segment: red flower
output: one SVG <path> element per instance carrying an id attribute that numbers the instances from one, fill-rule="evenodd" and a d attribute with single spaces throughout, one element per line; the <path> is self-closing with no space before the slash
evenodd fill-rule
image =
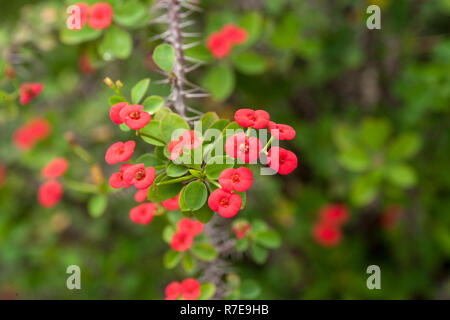
<path id="1" fill-rule="evenodd" d="M 195 236 L 199 234 L 203 231 L 203 225 L 201 222 L 197 221 L 187 218 L 183 218 L 178 222 L 177 227 L 177 229 L 182 232 L 185 232 L 193 236 Z"/>
<path id="2" fill-rule="evenodd" d="M 44 119 L 40 118 L 36 118 L 29 121 L 28 123 L 16 130 L 13 136 L 13 141 L 16 146 L 21 150 L 27 150 L 33 147 L 36 142 L 45 139 L 50 134 L 51 130 L 50 124 Z"/>
<path id="3" fill-rule="evenodd" d="M 165 290 L 166 300 L 177 300 L 179 296 L 180 296 L 182 291 L 182 287 L 180 283 L 176 281 L 173 281 L 167 285 Z"/>
<path id="4" fill-rule="evenodd" d="M 0 163 L 0 188 L 3 185 L 6 179 L 6 170 L 4 165 Z"/>
<path id="5" fill-rule="evenodd" d="M 233 225 L 232 229 L 238 239 L 240 239 L 244 238 L 248 231 L 250 230 L 251 226 L 249 222 L 245 221 L 238 221 Z"/>
<path id="6" fill-rule="evenodd" d="M 93 66 L 90 61 L 87 53 L 82 53 L 80 56 L 78 63 L 79 68 L 82 73 L 86 75 L 89 75 L 95 72 L 95 68 Z"/>
<path id="7" fill-rule="evenodd" d="M 57 204 L 60 200 L 63 194 L 63 188 L 61 184 L 57 181 L 55 180 L 50 180 L 41 185 L 38 191 L 38 200 L 40 204 L 44 207 L 48 207 L 48 208 L 52 207 Z"/>
<path id="8" fill-rule="evenodd" d="M 105 155 L 105 160 L 108 164 L 112 165 L 121 162 L 125 162 L 129 160 L 133 154 L 136 143 L 131 140 L 124 143 L 122 142 L 117 142 L 110 146 L 107 151 Z"/>
<path id="9" fill-rule="evenodd" d="M 76 4 L 79 8 L 80 10 L 80 28 L 84 28 L 82 27 L 86 24 L 88 17 L 89 9 L 89 5 L 86 3 L 83 2 Z"/>
<path id="10" fill-rule="evenodd" d="M 144 107 L 141 105 L 127 105 L 122 107 L 119 114 L 121 119 L 123 120 L 130 129 L 137 130 L 142 128 L 146 126 L 150 122 L 151 118 L 150 113 L 143 111 Z"/>
<path id="11" fill-rule="evenodd" d="M 269 166 L 280 174 L 285 175 L 290 173 L 296 168 L 298 163 L 297 156 L 292 152 L 282 148 L 278 147 L 272 147 L 269 151 L 267 157 Z"/>
<path id="12" fill-rule="evenodd" d="M 153 167 L 149 167 L 145 168 L 143 163 L 137 164 L 129 167 L 125 170 L 123 175 L 124 179 L 127 183 L 132 184 L 138 189 L 145 189 L 149 187 L 153 182 L 155 178 L 156 172 Z"/>
<path id="13" fill-rule="evenodd" d="M 259 158 L 259 154 L 262 148 L 261 142 L 258 138 L 254 137 L 248 138 L 245 133 L 238 133 L 230 137 L 229 137 L 225 144 L 225 150 L 228 156 L 241 159 L 244 163 L 253 163 Z"/>
<path id="14" fill-rule="evenodd" d="M 201 289 L 200 284 L 197 280 L 192 278 L 190 278 L 183 280 L 181 284 L 182 290 L 182 298 L 185 300 L 195 300 L 199 298 L 201 293 Z"/>
<path id="15" fill-rule="evenodd" d="M 170 154 L 169 158 L 170 160 L 174 160 L 178 158 L 183 152 L 183 148 L 182 139 L 180 138 L 178 139 L 172 140 L 168 145 L 168 150 Z"/>
<path id="16" fill-rule="evenodd" d="M 232 24 L 228 24 L 223 27 L 221 33 L 222 31 L 223 36 L 229 40 L 232 44 L 234 44 L 238 45 L 243 43 L 247 40 L 248 36 L 248 34 L 246 30 L 242 28 Z"/>
<path id="17" fill-rule="evenodd" d="M 89 24 L 93 29 L 103 29 L 107 27 L 111 24 L 112 19 L 113 11 L 112 7 L 107 3 L 105 2 L 100 2 L 102 3 L 97 3 L 92 6 L 90 11 Z"/>
<path id="18" fill-rule="evenodd" d="M 167 210 L 172 211 L 178 210 L 179 208 L 179 196 L 180 196 L 179 194 L 173 198 L 165 200 L 161 202 L 162 206 Z"/>
<path id="19" fill-rule="evenodd" d="M 202 143 L 201 140 L 199 140 L 196 132 L 192 130 L 187 130 L 185 131 L 184 131 L 180 137 L 180 138 L 182 145 L 188 149 L 195 149 L 201 146 Z"/>
<path id="20" fill-rule="evenodd" d="M 170 244 L 173 250 L 181 252 L 188 250 L 192 245 L 193 243 L 193 236 L 189 233 L 185 231 L 178 231 L 173 234 Z"/>
<path id="21" fill-rule="evenodd" d="M 52 178 L 56 178 L 64 174 L 68 167 L 68 161 L 64 158 L 56 158 L 54 159 L 48 163 L 46 165 L 41 171 L 41 175 L 45 178 L 52 179 Z"/>
<path id="22" fill-rule="evenodd" d="M 235 120 L 240 126 L 245 127 L 252 127 L 255 129 L 261 129 L 265 128 L 268 124 L 270 119 L 270 114 L 263 110 L 241 109 L 236 111 L 234 116 Z"/>
<path id="23" fill-rule="evenodd" d="M 119 102 L 121 103 L 114 104 L 110 109 L 110 119 L 116 124 L 121 124 L 125 121 L 123 119 L 120 115 L 121 110 L 126 106 L 129 104 L 126 102 Z"/>
<path id="24" fill-rule="evenodd" d="M 329 247 L 333 247 L 337 245 L 341 242 L 342 237 L 342 233 L 338 227 L 332 226 L 327 224 L 319 223 L 320 224 L 316 224 L 313 228 L 313 236 L 317 243 L 321 244 L 322 246 Z"/>
<path id="25" fill-rule="evenodd" d="M 211 210 L 219 213 L 222 217 L 226 218 L 230 218 L 236 215 L 241 208 L 242 204 L 242 198 L 237 194 L 228 192 L 222 189 L 217 189 L 211 193 L 208 200 L 208 204 Z"/>
<path id="26" fill-rule="evenodd" d="M 220 59 L 225 57 L 230 53 L 232 46 L 232 44 L 230 40 L 220 31 L 212 33 L 208 38 L 207 41 L 207 46 L 210 51 L 213 55 L 216 58 Z"/>
<path id="27" fill-rule="evenodd" d="M 253 177 L 252 172 L 247 167 L 241 167 L 237 169 L 229 168 L 224 170 L 220 175 L 218 180 L 222 189 L 229 192 L 233 191 L 242 192 L 247 191 L 251 186 L 253 182 Z"/>
<path id="28" fill-rule="evenodd" d="M 150 223 L 153 219 L 154 213 L 156 210 L 156 205 L 153 203 L 146 203 L 139 205 L 130 210 L 129 214 L 131 221 L 137 224 L 141 224 L 145 225 Z"/>
<path id="29" fill-rule="evenodd" d="M 123 175 L 126 169 L 132 166 L 131 164 L 124 164 L 120 167 L 120 171 L 118 172 L 113 173 L 110 178 L 109 181 L 110 186 L 114 188 L 119 188 L 123 187 L 127 188 L 131 186 L 131 183 L 126 182 L 124 179 Z"/>
<path id="30" fill-rule="evenodd" d="M 340 226 L 348 221 L 349 217 L 349 213 L 347 208 L 345 205 L 339 204 L 329 204 L 331 205 L 326 205 L 319 210 L 320 218 L 322 223 L 331 225 L 332 226 Z"/>
<path id="31" fill-rule="evenodd" d="M 134 200 L 139 203 L 144 201 L 147 200 L 148 194 L 148 192 L 149 188 L 145 189 L 142 189 L 137 191 L 134 196 Z"/>
<path id="32" fill-rule="evenodd" d="M 280 140 L 291 140 L 295 138 L 296 133 L 294 129 L 291 126 L 282 124 L 277 124 L 271 121 L 269 121 L 268 126 L 268 128 L 271 134 L 276 138 Z"/>
<path id="33" fill-rule="evenodd" d="M 43 84 L 41 83 L 23 83 L 20 87 L 20 103 L 21 105 L 25 105 L 29 103 L 33 98 L 40 94 L 43 89 Z"/>

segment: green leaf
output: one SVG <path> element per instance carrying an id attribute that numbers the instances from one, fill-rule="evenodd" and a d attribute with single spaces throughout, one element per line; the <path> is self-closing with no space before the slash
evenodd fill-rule
<path id="1" fill-rule="evenodd" d="M 145 127 L 139 130 L 141 134 L 141 138 L 146 142 L 153 145 L 162 147 L 166 144 L 162 142 L 163 140 L 160 133 L 160 123 L 157 121 L 151 120 Z"/>
<path id="2" fill-rule="evenodd" d="M 208 178 L 214 180 L 218 179 L 220 175 L 225 169 L 232 168 L 234 167 L 234 163 L 233 159 L 227 156 L 216 156 L 209 159 L 205 167 L 205 173 Z"/>
<path id="3" fill-rule="evenodd" d="M 193 214 L 197 220 L 204 224 L 209 222 L 212 218 L 214 214 L 214 213 L 209 207 L 207 203 L 205 203 L 205 205 L 201 208 L 200 209 L 193 212 Z"/>
<path id="4" fill-rule="evenodd" d="M 125 59 L 129 57 L 131 53 L 132 47 L 132 39 L 129 33 L 119 28 L 114 26 L 110 26 L 107 30 L 105 35 L 99 44 L 97 49 L 100 56 L 106 61 L 110 61 L 116 58 L 121 59 Z"/>
<path id="5" fill-rule="evenodd" d="M 215 285 L 212 283 L 206 282 L 208 283 L 203 283 L 201 286 L 201 293 L 199 298 L 197 299 L 200 300 L 206 300 L 210 299 L 214 296 L 216 289 Z"/>
<path id="6" fill-rule="evenodd" d="M 161 136 L 166 142 L 170 142 L 172 139 L 172 134 L 177 130 L 182 129 L 189 130 L 190 128 L 187 122 L 180 116 L 174 113 L 168 113 L 161 119 L 160 124 L 160 128 Z"/>
<path id="7" fill-rule="evenodd" d="M 157 183 L 161 181 L 165 181 L 172 178 L 163 175 L 157 177 L 154 182 L 149 189 L 148 200 L 154 202 L 161 202 L 168 199 L 175 197 L 181 190 L 183 186 L 181 183 L 167 184 L 158 186 Z"/>
<path id="8" fill-rule="evenodd" d="M 364 120 L 360 129 L 360 134 L 362 142 L 368 147 L 374 149 L 378 149 L 382 147 L 385 143 L 389 136 L 391 132 L 391 125 L 389 121 L 385 119 L 377 119 L 369 118 Z"/>
<path id="9" fill-rule="evenodd" d="M 87 207 L 88 207 L 88 211 L 92 217 L 96 218 L 101 216 L 104 212 L 106 209 L 108 201 L 108 199 L 106 195 L 94 195 L 89 201 Z"/>
<path id="10" fill-rule="evenodd" d="M 362 206 L 367 205 L 373 201 L 378 193 L 378 186 L 379 180 L 369 173 L 368 175 L 358 177 L 353 184 L 350 196 L 353 203 L 358 206 Z"/>
<path id="11" fill-rule="evenodd" d="M 131 90 L 132 103 L 135 104 L 139 104 L 148 89 L 150 82 L 150 78 L 146 78 L 139 81 Z"/>
<path id="12" fill-rule="evenodd" d="M 208 112 L 204 114 L 196 124 L 195 129 L 196 131 L 201 133 L 203 135 L 212 124 L 220 119 L 218 115 L 214 112 Z M 200 124 L 201 126 L 201 131 L 200 128 Z"/>
<path id="13" fill-rule="evenodd" d="M 164 255 L 163 262 L 165 268 L 170 269 L 174 268 L 180 261 L 183 255 L 182 253 L 177 251 L 171 250 L 170 250 Z"/>
<path id="14" fill-rule="evenodd" d="M 114 8 L 114 12 L 113 19 L 118 23 L 126 27 L 138 27 L 148 22 L 146 20 L 148 16 L 146 6 L 139 1 L 135 0 L 127 0 L 120 4 Z"/>
<path id="15" fill-rule="evenodd" d="M 243 280 L 240 288 L 240 292 L 241 298 L 246 299 L 253 299 L 257 298 L 260 294 L 261 292 L 261 288 L 257 282 L 253 280 L 249 279 L 245 279 L 247 280 Z"/>
<path id="16" fill-rule="evenodd" d="M 182 176 L 188 172 L 188 168 L 186 166 L 182 165 L 178 165 L 171 163 L 167 168 L 167 175 L 171 177 L 180 177 Z"/>
<path id="17" fill-rule="evenodd" d="M 211 53 L 206 47 L 205 45 L 198 45 L 193 47 L 186 50 L 185 51 L 185 56 L 195 59 L 202 62 L 207 63 L 212 62 L 214 59 Z"/>
<path id="18" fill-rule="evenodd" d="M 155 155 L 150 153 L 148 153 L 139 157 L 136 161 L 136 163 L 143 163 L 145 167 L 154 167 L 158 166 L 163 165 L 166 163 L 163 161 Z"/>
<path id="19" fill-rule="evenodd" d="M 124 132 L 129 132 L 131 129 L 124 123 L 123 123 L 119 125 L 120 130 Z"/>
<path id="20" fill-rule="evenodd" d="M 217 252 L 214 247 L 207 243 L 197 243 L 192 246 L 190 250 L 191 250 L 194 255 L 201 260 L 206 261 L 211 261 L 217 258 Z"/>
<path id="21" fill-rule="evenodd" d="M 205 203 L 207 199 L 207 190 L 205 184 L 198 180 L 192 182 L 186 186 L 184 192 L 183 191 L 184 202 L 187 208 L 193 211 L 200 209 Z"/>
<path id="22" fill-rule="evenodd" d="M 161 69 L 168 72 L 171 72 L 172 70 L 175 58 L 175 52 L 174 48 L 170 45 L 166 44 L 161 44 L 156 47 L 153 53 L 153 58 L 155 62 L 158 66 Z"/>
<path id="23" fill-rule="evenodd" d="M 167 225 L 163 230 L 163 240 L 168 243 L 170 243 L 174 234 L 176 231 L 174 227 L 170 225 Z"/>
<path id="24" fill-rule="evenodd" d="M 353 148 L 343 151 L 339 155 L 338 160 L 341 165 L 350 171 L 359 172 L 366 170 L 370 164 L 370 160 L 367 154 L 362 150 L 354 146 Z"/>
<path id="25" fill-rule="evenodd" d="M 63 27 L 60 34 L 60 38 L 62 43 L 70 45 L 75 45 L 80 43 L 97 39 L 101 34 L 101 30 L 93 29 L 86 24 L 81 30 L 71 30 L 66 27 Z"/>
<path id="26" fill-rule="evenodd" d="M 111 106 L 118 103 L 123 102 L 127 102 L 127 101 L 124 97 L 116 96 L 111 96 L 108 101 Z"/>
<path id="27" fill-rule="evenodd" d="M 271 230 L 266 231 L 254 233 L 254 235 L 255 241 L 265 247 L 270 248 L 278 248 L 281 244 L 281 240 L 279 236 L 275 231 Z"/>
<path id="28" fill-rule="evenodd" d="M 268 256 L 268 252 L 267 249 L 264 248 L 254 243 L 253 243 L 250 248 L 250 253 L 253 258 L 258 264 L 262 264 L 266 261 Z"/>
<path id="29" fill-rule="evenodd" d="M 142 105 L 144 106 L 144 111 L 149 112 L 147 113 L 153 114 L 157 112 L 164 104 L 164 100 L 162 97 L 155 95 L 153 95 L 148 97 L 143 101 Z"/>
<path id="30" fill-rule="evenodd" d="M 389 147 L 387 155 L 388 159 L 393 160 L 399 160 L 408 159 L 416 155 L 420 149 L 421 145 L 421 139 L 417 134 L 413 133 L 403 133 L 394 140 Z"/>
<path id="31" fill-rule="evenodd" d="M 229 66 L 225 65 L 216 65 L 209 69 L 204 77 L 201 82 L 203 87 L 207 89 L 211 94 L 213 98 L 217 101 L 222 101 L 228 98 L 232 93 L 234 89 L 235 83 L 235 76 L 233 70 Z"/>
<path id="32" fill-rule="evenodd" d="M 416 173 L 413 168 L 405 164 L 400 164 L 391 166 L 387 169 L 386 174 L 387 178 L 394 184 L 401 187 L 410 187 L 415 185 L 417 181 Z"/>
<path id="33" fill-rule="evenodd" d="M 337 146 L 340 150 L 346 150 L 351 148 L 354 147 L 357 137 L 354 129 L 348 125 L 346 124 L 340 124 L 336 126 L 336 127 L 333 131 L 332 138 Z"/>
<path id="34" fill-rule="evenodd" d="M 256 75 L 264 73 L 266 69 L 266 61 L 259 55 L 255 53 L 246 51 L 238 55 L 233 58 L 233 62 L 238 70 L 243 73 L 249 75 Z"/>
<path id="35" fill-rule="evenodd" d="M 242 252 L 248 249 L 249 245 L 249 241 L 247 237 L 243 237 L 245 238 L 237 239 L 236 242 L 235 247 L 236 251 L 241 252 Z"/>
<path id="36" fill-rule="evenodd" d="M 187 273 L 191 273 L 194 270 L 195 266 L 195 262 L 196 262 L 193 258 L 189 253 L 186 253 L 183 258 L 183 259 L 182 263 L 184 268 Z"/>
<path id="37" fill-rule="evenodd" d="M 261 34 L 263 27 L 263 18 L 261 14 L 260 13 L 256 11 L 252 11 L 247 13 L 242 17 L 240 22 L 240 26 L 247 30 L 248 34 L 248 38 L 244 45 L 249 46 L 257 41 Z"/>

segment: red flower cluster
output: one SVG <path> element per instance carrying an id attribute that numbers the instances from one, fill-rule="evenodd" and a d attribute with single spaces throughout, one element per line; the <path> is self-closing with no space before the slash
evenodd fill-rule
<path id="1" fill-rule="evenodd" d="M 63 188 L 60 182 L 53 180 L 62 176 L 66 171 L 69 165 L 68 161 L 64 158 L 55 158 L 47 163 L 41 171 L 41 175 L 45 178 L 52 179 L 41 185 L 38 191 L 38 200 L 40 204 L 44 207 L 52 207 L 57 204 L 60 200 L 63 194 Z"/>
<path id="2" fill-rule="evenodd" d="M 230 218 L 235 216 L 242 207 L 242 200 L 239 194 L 226 191 L 221 188 L 216 190 L 211 193 L 208 199 L 208 204 L 211 210 L 219 213 L 222 217 L 226 218 Z"/>
<path id="3" fill-rule="evenodd" d="M 253 175 L 249 168 L 241 167 L 237 169 L 230 168 L 223 171 L 220 175 L 218 180 L 223 190 L 230 192 L 234 191 L 241 192 L 245 192 L 250 188 L 253 183 Z"/>
<path id="4" fill-rule="evenodd" d="M 171 141 L 168 145 L 168 150 L 170 154 L 169 159 L 174 160 L 181 156 L 184 148 L 191 149 L 195 149 L 201 146 L 202 142 L 198 137 L 195 131 L 191 130 L 186 130 L 181 134 L 179 138 Z"/>
<path id="5" fill-rule="evenodd" d="M 173 250 L 182 252 L 188 250 L 192 246 L 195 236 L 199 234 L 203 231 L 203 224 L 198 221 L 193 220 L 188 218 L 183 218 L 178 222 L 177 226 L 177 230 L 172 237 L 170 244 Z"/>
<path id="6" fill-rule="evenodd" d="M 322 207 L 319 212 L 319 221 L 314 225 L 313 230 L 313 236 L 316 241 L 320 244 L 326 247 L 333 247 L 339 244 L 342 240 L 342 236 L 341 227 L 348 221 L 349 217 L 349 212 L 346 206 L 341 204 L 330 204 Z"/>
<path id="7" fill-rule="evenodd" d="M 113 10 L 109 4 L 105 2 L 95 3 L 90 9 L 87 3 L 82 2 L 77 4 L 80 10 L 80 27 L 83 28 L 88 21 L 89 26 L 94 29 L 103 29 L 109 26 L 112 22 Z"/>
<path id="8" fill-rule="evenodd" d="M 138 189 L 146 189 L 150 187 L 154 180 L 156 175 L 156 171 L 153 167 L 149 167 L 145 168 L 143 163 L 127 167 L 123 173 L 123 179 L 127 184 L 134 185 Z"/>
<path id="9" fill-rule="evenodd" d="M 29 103 L 33 98 L 40 94 L 44 87 L 42 83 L 22 83 L 20 87 L 20 96 L 19 101 L 21 105 L 25 105 Z"/>
<path id="10" fill-rule="evenodd" d="M 152 220 L 154 216 L 154 212 L 156 211 L 156 205 L 153 203 L 145 203 L 140 205 L 139 205 L 130 210 L 129 214 L 131 221 L 137 224 L 141 224 L 145 225 L 150 223 Z"/>
<path id="11" fill-rule="evenodd" d="M 229 54 L 231 50 L 234 45 L 238 45 L 243 43 L 248 39 L 248 34 L 246 30 L 242 28 L 232 24 L 227 24 L 219 31 L 213 33 L 208 37 L 207 42 L 207 46 L 213 56 L 219 59 L 225 57 Z"/>
<path id="12" fill-rule="evenodd" d="M 166 300 L 177 300 L 180 296 L 184 300 L 195 300 L 199 298 L 201 293 L 201 289 L 200 284 L 195 278 L 189 278 L 184 280 L 180 283 L 175 281 L 168 284 L 165 290 Z"/>
<path id="13" fill-rule="evenodd" d="M 130 129 L 135 130 L 141 129 L 145 127 L 149 123 L 151 119 L 151 115 L 147 112 L 142 110 L 145 108 L 141 105 L 130 105 L 126 102 L 122 102 L 116 104 L 111 107 L 110 112 L 110 117 L 113 122 L 117 124 L 125 123 Z"/>
<path id="14" fill-rule="evenodd" d="M 136 143 L 134 143 L 136 142 L 131 140 L 124 143 L 122 142 L 117 142 L 110 146 L 107 151 L 105 155 L 105 160 L 108 164 L 112 165 L 121 162 L 125 162 L 129 160 L 133 154 Z"/>
<path id="15" fill-rule="evenodd" d="M 48 121 L 42 118 L 36 118 L 31 120 L 23 126 L 16 130 L 13 136 L 13 141 L 17 148 L 21 150 L 28 150 L 32 148 L 35 143 L 48 137 L 51 131 L 51 127 Z"/>
<path id="16" fill-rule="evenodd" d="M 247 233 L 251 228 L 251 226 L 249 222 L 245 220 L 241 220 L 235 222 L 232 227 L 232 230 L 235 234 L 238 239 L 240 239 L 244 238 Z"/>
<path id="17" fill-rule="evenodd" d="M 292 140 L 296 134 L 294 129 L 290 126 L 282 124 L 277 124 L 271 121 L 268 113 L 263 110 L 239 109 L 234 116 L 236 122 L 241 126 L 246 128 L 261 129 L 268 128 L 273 138 L 281 140 Z M 261 141 L 254 137 L 249 137 L 243 133 L 238 133 L 227 139 L 225 146 L 225 150 L 228 156 L 235 158 L 239 158 L 246 163 L 251 163 L 257 160 L 262 149 Z M 268 166 L 280 174 L 285 175 L 290 173 L 297 167 L 298 163 L 297 156 L 292 152 L 279 147 L 272 147 L 267 153 Z"/>

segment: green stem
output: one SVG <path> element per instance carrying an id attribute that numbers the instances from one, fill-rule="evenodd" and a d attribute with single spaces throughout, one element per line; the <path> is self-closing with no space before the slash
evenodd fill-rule
<path id="1" fill-rule="evenodd" d="M 274 138 L 273 136 L 272 136 L 265 147 L 261 150 L 261 152 L 266 154 L 266 155 L 268 154 L 267 151 L 268 148 L 271 144 Z"/>
<path id="2" fill-rule="evenodd" d="M 76 191 L 90 193 L 98 193 L 99 191 L 99 189 L 97 185 L 75 181 L 65 179 L 64 181 L 64 185 L 68 188 Z"/>
<path id="3" fill-rule="evenodd" d="M 211 180 L 207 178 L 206 180 L 210 183 L 215 185 L 216 187 L 221 188 L 222 188 L 221 185 L 213 180 Z"/>
<path id="4" fill-rule="evenodd" d="M 173 184 L 179 182 L 185 181 L 194 178 L 194 176 L 192 175 L 187 175 L 189 176 L 185 176 L 178 178 L 174 179 L 157 183 L 158 186 L 161 185 Z"/>

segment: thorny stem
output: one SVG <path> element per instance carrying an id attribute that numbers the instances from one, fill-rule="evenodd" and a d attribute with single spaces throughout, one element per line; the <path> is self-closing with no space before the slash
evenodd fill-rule
<path id="1" fill-rule="evenodd" d="M 174 108 L 177 113 L 184 118 L 186 117 L 186 102 L 183 93 L 183 81 L 185 77 L 184 63 L 183 40 L 180 23 L 180 11 L 181 9 L 180 0 L 168 0 L 168 13 L 167 11 L 169 33 L 170 33 L 169 41 L 175 50 L 175 58 L 173 66 L 173 76 L 171 80 L 172 88 L 172 95 L 174 104 Z"/>

